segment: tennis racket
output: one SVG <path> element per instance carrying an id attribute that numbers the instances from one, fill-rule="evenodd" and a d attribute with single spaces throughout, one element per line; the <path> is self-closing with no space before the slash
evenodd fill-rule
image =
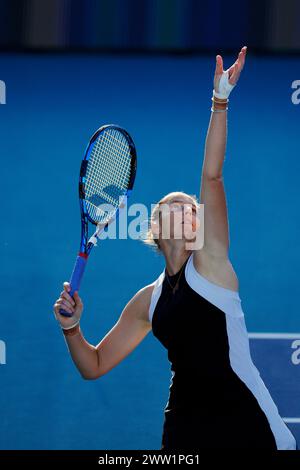
<path id="1" fill-rule="evenodd" d="M 128 197 L 133 187 L 135 178 L 137 161 L 135 145 L 129 134 L 122 128 L 116 125 L 104 125 L 94 133 L 90 140 L 81 164 L 79 180 L 79 195 L 81 218 L 81 235 L 80 250 L 76 260 L 70 280 L 71 291 L 69 293 L 72 297 L 74 292 L 79 290 L 88 258 L 92 249 L 97 243 L 100 235 L 110 222 L 117 217 L 126 197 Z M 89 228 L 91 224 L 97 227 L 91 237 L 89 237 Z M 60 314 L 67 317 L 72 317 L 70 313 L 60 308 Z"/>

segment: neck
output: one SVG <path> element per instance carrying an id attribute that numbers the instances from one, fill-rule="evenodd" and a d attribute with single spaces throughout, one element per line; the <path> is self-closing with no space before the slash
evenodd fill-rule
<path id="1" fill-rule="evenodd" d="M 165 258 L 166 264 L 167 273 L 172 276 L 178 272 L 188 258 L 192 251 L 188 251 L 183 248 L 184 249 L 179 249 L 179 247 L 175 246 L 172 243 L 172 246 L 166 246 L 162 247 L 163 253 Z"/>

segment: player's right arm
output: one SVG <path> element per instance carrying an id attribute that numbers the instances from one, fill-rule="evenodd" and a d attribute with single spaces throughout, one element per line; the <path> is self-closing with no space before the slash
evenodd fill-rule
<path id="1" fill-rule="evenodd" d="M 154 284 L 151 284 L 138 291 L 125 307 L 116 323 L 113 327 L 103 338 L 96 347 L 86 341 L 81 331 L 79 324 L 71 330 L 66 330 L 72 333 L 65 336 L 72 359 L 77 368 L 84 379 L 95 379 L 100 377 L 108 372 L 123 360 L 129 353 L 133 351 L 144 338 L 152 328 L 151 324 L 148 317 L 148 313 Z M 64 290 L 54 305 L 54 313 L 62 328 L 69 328 L 74 320 L 80 320 L 83 308 L 82 302 L 77 292 L 74 295 L 74 299 L 67 293 L 71 290 L 69 283 L 64 283 Z M 71 317 L 65 317 L 59 314 L 60 307 L 74 315 Z"/>

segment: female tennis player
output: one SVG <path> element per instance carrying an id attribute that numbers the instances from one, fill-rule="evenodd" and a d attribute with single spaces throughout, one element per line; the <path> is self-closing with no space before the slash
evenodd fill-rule
<path id="1" fill-rule="evenodd" d="M 295 439 L 279 415 L 277 408 L 251 359 L 248 339 L 239 292 L 238 279 L 229 258 L 229 240 L 226 202 L 222 170 L 226 145 L 228 96 L 238 81 L 246 59 L 246 47 L 242 47 L 233 66 L 224 71 L 222 57 L 217 54 L 210 121 L 206 141 L 201 183 L 200 203 L 204 205 L 204 242 L 201 249 L 187 248 L 193 234 L 199 230 L 198 203 L 195 197 L 181 192 L 170 193 L 160 200 L 152 212 L 148 243 L 153 243 L 165 258 L 165 268 L 156 281 L 138 291 L 125 307 L 117 322 L 96 347 L 86 342 L 79 325 L 83 304 L 77 292 L 73 298 L 69 295 L 70 285 L 64 282 L 64 289 L 54 306 L 54 312 L 64 332 L 70 353 L 76 366 L 85 379 L 96 379 L 107 373 L 119 363 L 143 340 L 150 330 L 168 351 L 172 374 L 169 398 L 165 409 L 161 448 L 165 450 L 234 449 L 296 449 Z M 170 235 L 165 238 L 163 231 L 166 214 L 160 209 L 164 206 L 169 207 Z M 59 311 L 63 306 L 73 317 L 60 316 Z M 179 225 L 184 229 L 181 237 L 177 237 Z"/>

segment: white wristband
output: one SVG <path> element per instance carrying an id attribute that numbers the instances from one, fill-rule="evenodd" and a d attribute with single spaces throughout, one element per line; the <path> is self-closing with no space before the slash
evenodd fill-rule
<path id="1" fill-rule="evenodd" d="M 64 330 L 69 330 L 73 328 L 78 325 L 80 321 L 79 320 L 76 322 L 71 326 L 67 327 L 62 327 L 62 326 L 60 327 Z"/>
<path id="2" fill-rule="evenodd" d="M 214 89 L 213 92 L 214 96 L 215 96 L 220 99 L 227 99 L 232 90 L 235 86 L 235 84 L 233 85 L 229 83 L 228 75 L 228 71 L 225 72 L 223 72 L 221 77 L 220 80 L 218 88 L 219 90 L 217 93 Z"/>

